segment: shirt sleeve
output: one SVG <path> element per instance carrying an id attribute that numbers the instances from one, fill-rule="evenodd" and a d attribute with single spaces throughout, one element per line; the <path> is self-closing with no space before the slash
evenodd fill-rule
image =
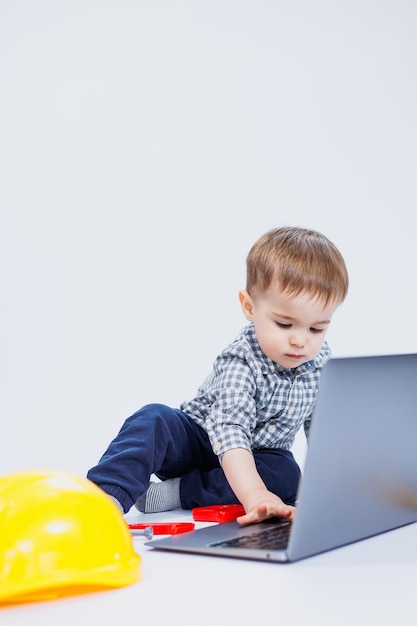
<path id="1" fill-rule="evenodd" d="M 252 434 L 256 425 L 256 374 L 244 357 L 228 353 L 221 355 L 216 362 L 207 385 L 210 390 L 210 409 L 206 418 L 206 429 L 214 452 L 220 456 L 229 449 L 244 448 L 251 452 Z"/>

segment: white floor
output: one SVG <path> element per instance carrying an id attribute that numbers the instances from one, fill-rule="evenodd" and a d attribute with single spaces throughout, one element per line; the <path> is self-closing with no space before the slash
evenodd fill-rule
<path id="1" fill-rule="evenodd" d="M 134 539 L 135 550 L 142 558 L 142 578 L 138 583 L 125 588 L 33 604 L 0 608 L 0 622 L 6 626 L 37 626 L 98 624 L 124 626 L 138 624 L 208 626 L 235 626 L 241 624 L 280 623 L 325 626 L 401 623 L 414 625 L 417 606 L 415 583 L 417 576 L 417 523 L 289 566 L 232 559 L 168 553 L 154 550 L 144 545 L 145 540 L 140 537 Z M 192 520 L 190 512 L 174 511 L 145 517 L 149 520 Z M 137 513 L 128 515 L 129 521 L 138 521 L 142 516 Z"/>

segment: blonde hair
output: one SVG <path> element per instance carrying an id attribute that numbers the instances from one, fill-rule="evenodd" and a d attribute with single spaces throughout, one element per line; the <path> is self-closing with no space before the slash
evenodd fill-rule
<path id="1" fill-rule="evenodd" d="M 295 297 L 303 293 L 323 301 L 326 305 L 332 302 L 342 303 L 347 294 L 349 279 L 347 269 L 342 255 L 333 243 L 319 232 L 297 227 L 283 227 L 268 231 L 256 241 L 250 250 L 247 257 L 247 275 L 246 290 L 253 297 L 266 292 L 272 284 L 276 283 L 278 288 L 290 296 Z"/>

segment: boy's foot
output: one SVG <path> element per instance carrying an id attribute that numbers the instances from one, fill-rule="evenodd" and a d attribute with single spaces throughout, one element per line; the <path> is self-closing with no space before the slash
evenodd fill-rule
<path id="1" fill-rule="evenodd" d="M 107 494 L 107 495 L 117 507 L 119 511 L 120 511 L 123 516 L 124 513 L 123 508 L 120 502 L 113 496 L 109 494 Z"/>
<path id="2" fill-rule="evenodd" d="M 146 513 L 155 513 L 181 508 L 180 493 L 180 477 L 158 482 L 151 482 L 146 493 L 139 497 L 134 506 L 141 512 Z"/>

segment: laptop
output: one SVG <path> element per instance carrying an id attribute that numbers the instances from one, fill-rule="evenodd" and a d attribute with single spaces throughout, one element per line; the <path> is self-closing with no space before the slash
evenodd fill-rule
<path id="1" fill-rule="evenodd" d="M 204 527 L 191 532 L 175 535 L 147 542 L 154 549 L 276 562 L 292 562 L 344 546 L 417 521 L 417 354 L 331 358 L 324 366 L 310 430 L 309 444 L 304 469 L 297 496 L 297 508 L 294 522 L 276 518 L 252 525 L 242 526 L 235 521 Z"/>

